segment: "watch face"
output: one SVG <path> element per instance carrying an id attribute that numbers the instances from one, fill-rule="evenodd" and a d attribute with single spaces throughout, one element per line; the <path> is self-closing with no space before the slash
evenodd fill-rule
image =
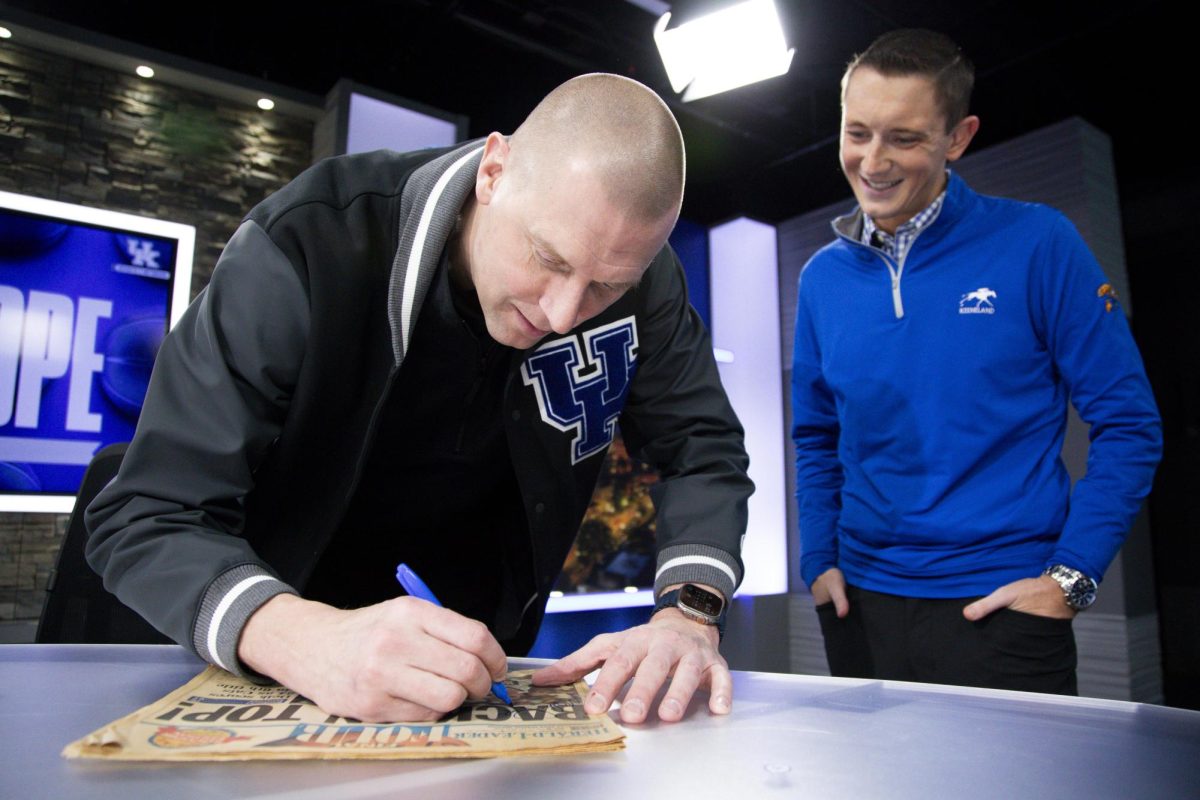
<path id="1" fill-rule="evenodd" d="M 1067 605 L 1078 611 L 1086 609 L 1095 602 L 1097 595 L 1097 586 L 1094 580 L 1077 570 L 1061 565 L 1056 565 L 1046 569 L 1046 574 L 1053 578 L 1063 589 Z"/>
<path id="2" fill-rule="evenodd" d="M 679 604 L 687 607 L 707 617 L 716 618 L 721 614 L 724 603 L 720 596 L 692 584 L 685 584 L 680 591 L 679 598 Z"/>
<path id="3" fill-rule="evenodd" d="M 1089 578 L 1083 576 L 1076 580 L 1071 589 L 1068 599 L 1069 605 L 1078 610 L 1081 610 L 1088 607 L 1094 603 L 1096 599 L 1096 587 L 1094 582 Z"/>

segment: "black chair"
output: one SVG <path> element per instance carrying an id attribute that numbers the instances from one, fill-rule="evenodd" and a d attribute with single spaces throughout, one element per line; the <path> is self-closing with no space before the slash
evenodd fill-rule
<path id="1" fill-rule="evenodd" d="M 87 534 L 84 524 L 84 512 L 92 499 L 116 476 L 128 444 L 121 443 L 107 446 L 94 455 L 84 475 L 55 567 L 49 576 L 45 602 L 35 638 L 38 643 L 171 643 L 168 639 L 105 589 L 101 579 L 85 561 L 84 550 Z"/>

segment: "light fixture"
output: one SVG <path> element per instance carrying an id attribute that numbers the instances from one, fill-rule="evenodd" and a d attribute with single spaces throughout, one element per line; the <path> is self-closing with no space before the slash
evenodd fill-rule
<path id="1" fill-rule="evenodd" d="M 0 39 L 7 39 L 12 37 L 12 33 L 10 29 L 0 26 Z"/>
<path id="2" fill-rule="evenodd" d="M 690 21 L 668 31 L 671 13 L 664 14 L 655 25 L 654 38 L 674 91 L 683 93 L 683 102 L 694 100 L 787 73 L 795 51 L 787 48 L 776 8 L 772 0 L 747 0 Z"/>
<path id="3" fill-rule="evenodd" d="M 624 592 L 632 594 L 633 593 L 637 593 L 639 590 L 637 586 L 624 586 Z"/>
<path id="4" fill-rule="evenodd" d="M 145 65 L 139 65 L 135 70 L 137 75 L 145 79 L 153 78 L 155 73 L 152 67 Z"/>
<path id="5" fill-rule="evenodd" d="M 257 101 L 257 105 L 261 110 L 268 111 L 272 110 L 275 106 L 274 101 L 268 98 L 261 98 Z"/>

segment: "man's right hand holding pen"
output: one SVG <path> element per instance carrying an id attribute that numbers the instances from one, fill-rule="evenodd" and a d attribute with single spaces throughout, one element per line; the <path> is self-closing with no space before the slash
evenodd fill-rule
<path id="1" fill-rule="evenodd" d="M 492 691 L 492 683 L 503 680 L 507 672 L 507 656 L 484 624 L 414 597 L 400 597 L 360 609 L 343 610 L 283 593 L 268 600 L 248 619 L 238 646 L 242 663 L 307 697 L 328 713 L 369 721 L 433 721 L 458 708 L 468 697 L 482 699 Z"/>
<path id="2" fill-rule="evenodd" d="M 439 607 L 444 607 L 432 591 L 416 573 L 403 562 L 397 568 L 396 577 L 398 581 L 409 595 L 429 602 Z M 493 682 L 491 692 L 506 704 L 511 705 L 511 700 L 502 680 Z"/>

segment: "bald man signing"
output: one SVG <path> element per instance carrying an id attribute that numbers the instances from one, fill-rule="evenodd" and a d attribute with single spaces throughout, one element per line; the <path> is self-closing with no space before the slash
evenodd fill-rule
<path id="1" fill-rule="evenodd" d="M 680 720 L 697 688 L 706 688 L 711 713 L 731 710 L 731 678 L 717 647 L 726 604 L 743 576 L 739 552 L 750 492 L 741 428 L 720 386 L 707 333 L 687 302 L 681 268 L 665 242 L 679 214 L 684 182 L 683 140 L 667 107 L 645 87 L 615 75 L 587 75 L 562 85 L 543 100 L 510 139 L 498 134 L 448 150 L 352 155 L 322 161 L 251 211 L 224 249 L 211 281 L 161 347 L 139 426 L 118 476 L 88 508 L 88 558 L 112 592 L 170 637 L 225 670 L 277 680 L 330 712 L 372 722 L 437 719 L 506 674 L 506 653 L 524 654 L 535 640 L 551 588 L 574 539 L 618 419 L 630 450 L 658 467 L 656 610 L 646 625 L 599 637 L 534 676 L 539 684 L 568 682 L 604 665 L 585 704 L 589 713 L 603 713 L 633 677 L 620 711 L 623 721 Z M 400 595 L 394 575 L 399 561 L 412 566 L 446 607 Z"/>

